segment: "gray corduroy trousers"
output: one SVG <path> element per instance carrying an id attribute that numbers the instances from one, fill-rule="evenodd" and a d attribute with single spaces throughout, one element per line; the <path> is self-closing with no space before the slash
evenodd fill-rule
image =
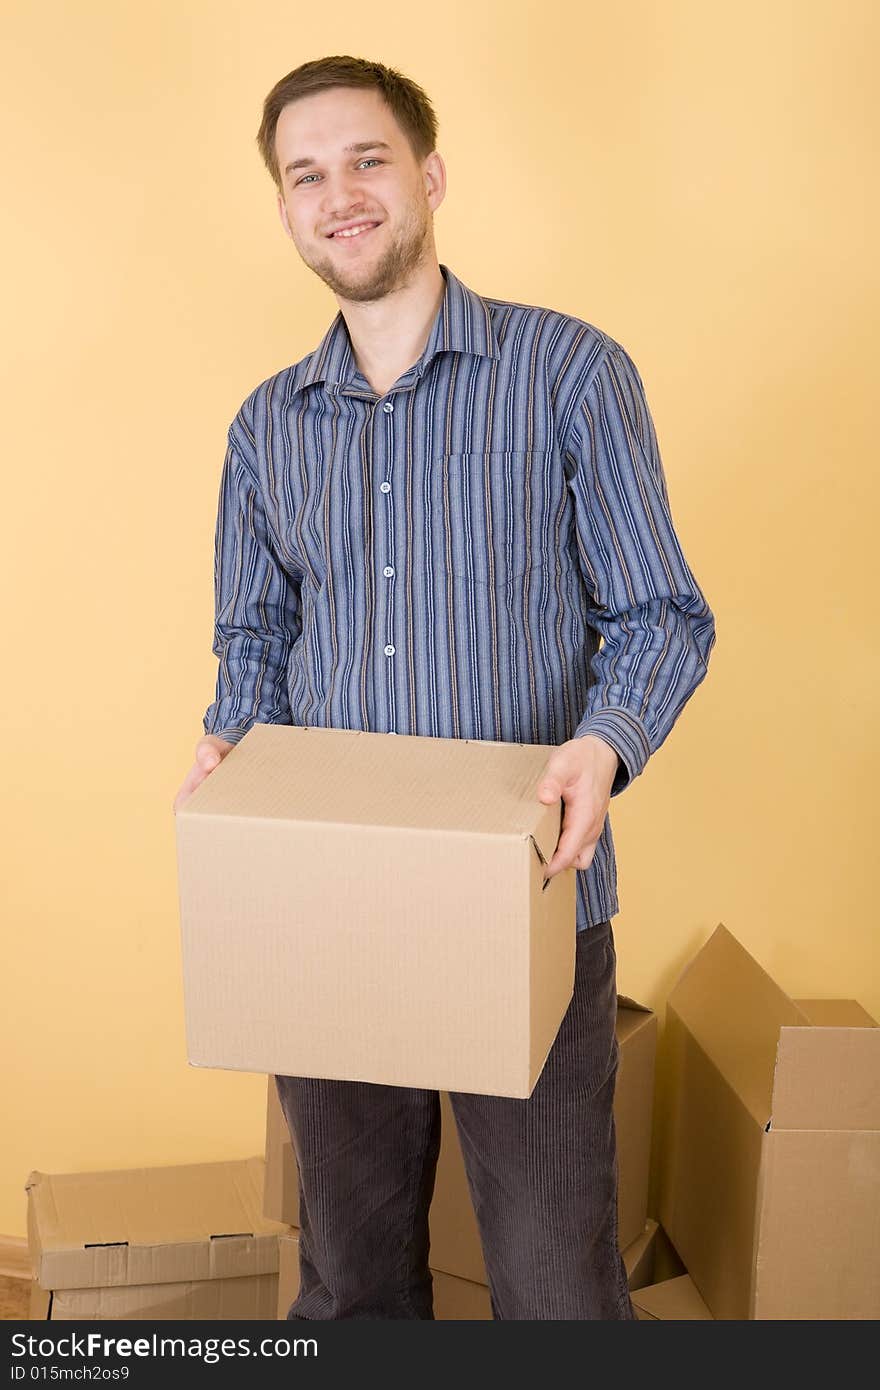
<path id="1" fill-rule="evenodd" d="M 527 1100 L 459 1093 L 450 1093 L 485 1258 L 493 1316 L 499 1320 L 635 1319 L 618 1244 L 617 1209 L 618 1172 L 613 1107 L 619 1053 L 616 1037 L 616 950 L 610 921 L 578 933 L 573 997 L 535 1089 Z M 438 1092 L 365 1083 L 276 1076 L 276 1085 L 297 1158 L 300 1183 L 300 1291 L 287 1315 L 290 1320 L 433 1319 L 428 1219 L 440 1141 L 440 1105 Z"/>

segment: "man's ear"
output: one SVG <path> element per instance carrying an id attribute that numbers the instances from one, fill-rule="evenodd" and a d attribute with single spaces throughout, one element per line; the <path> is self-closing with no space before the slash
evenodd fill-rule
<path id="1" fill-rule="evenodd" d="M 442 202 L 446 193 L 447 179 L 445 164 L 439 153 L 435 150 L 427 158 L 424 164 L 423 176 L 425 180 L 426 190 L 430 209 L 433 213 Z"/>
<path id="2" fill-rule="evenodd" d="M 286 206 L 282 195 L 279 191 L 277 198 L 278 209 L 282 224 L 288 237 L 292 238 L 292 232 L 289 223 Z"/>

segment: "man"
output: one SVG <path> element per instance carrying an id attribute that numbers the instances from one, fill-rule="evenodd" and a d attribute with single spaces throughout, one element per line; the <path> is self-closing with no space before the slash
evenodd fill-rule
<path id="1" fill-rule="evenodd" d="M 614 914 L 618 908 L 608 801 L 641 772 L 703 677 L 714 641 L 714 621 L 675 536 L 655 433 L 636 368 L 622 347 L 593 326 L 558 312 L 478 296 L 437 260 L 432 221 L 447 186 L 431 104 L 416 83 L 378 64 L 338 56 L 305 64 L 281 80 L 267 97 L 257 143 L 276 184 L 281 222 L 305 263 L 333 290 L 340 312 L 317 350 L 255 388 L 231 424 L 221 486 L 215 550 L 217 691 L 177 806 L 256 721 L 553 745 L 539 793 L 545 804 L 563 799 L 563 830 L 546 874 L 577 869 L 577 941 L 575 993 L 538 1084 L 528 1101 L 460 1094 L 451 1096 L 484 1249 L 494 1316 L 501 1319 L 633 1318 L 617 1237 L 617 1164 L 612 1107 L 617 1066 Z M 275 1078 L 298 1161 L 301 1185 L 301 1289 L 289 1318 L 432 1318 L 427 1219 L 439 1144 L 437 1092 L 281 1076 Z M 504 216 L 496 234 L 512 235 L 516 218 Z"/>

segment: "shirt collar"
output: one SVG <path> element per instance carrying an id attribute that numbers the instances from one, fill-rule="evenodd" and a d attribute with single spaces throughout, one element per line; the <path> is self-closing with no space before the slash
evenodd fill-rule
<path id="1" fill-rule="evenodd" d="M 416 370 L 419 376 L 436 353 L 447 351 L 461 352 L 498 359 L 501 355 L 486 301 L 460 281 L 449 268 L 441 263 L 440 268 L 446 283 L 445 293 Z M 351 380 L 357 371 L 354 355 L 345 319 L 340 310 L 316 350 L 301 361 L 294 370 L 293 393 L 313 384 L 342 385 Z"/>

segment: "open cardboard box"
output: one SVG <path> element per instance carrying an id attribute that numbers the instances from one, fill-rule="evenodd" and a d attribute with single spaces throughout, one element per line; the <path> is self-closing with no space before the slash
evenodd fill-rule
<path id="1" fill-rule="evenodd" d="M 876 1319 L 880 1308 L 880 1027 L 854 1000 L 792 1000 L 723 925 L 719 926 L 679 979 L 668 999 L 664 1048 L 669 1082 L 658 1217 L 715 1319 Z"/>
<path id="2" fill-rule="evenodd" d="M 262 1215 L 264 1159 L 258 1157 L 239 1161 L 77 1174 L 50 1175 L 35 1171 L 28 1177 L 28 1244 L 34 1278 L 30 1318 L 58 1320 L 275 1319 L 277 1303 L 278 1238 L 284 1228 Z"/>
<path id="3" fill-rule="evenodd" d="M 535 745 L 411 736 L 257 723 L 190 797 L 176 815 L 188 1057 L 197 1066 L 350 1080 L 524 1098 L 530 1096 L 572 996 L 575 946 L 575 873 L 571 868 L 545 881 L 544 870 L 558 843 L 563 803 L 544 806 L 536 788 L 553 748 Z"/>

